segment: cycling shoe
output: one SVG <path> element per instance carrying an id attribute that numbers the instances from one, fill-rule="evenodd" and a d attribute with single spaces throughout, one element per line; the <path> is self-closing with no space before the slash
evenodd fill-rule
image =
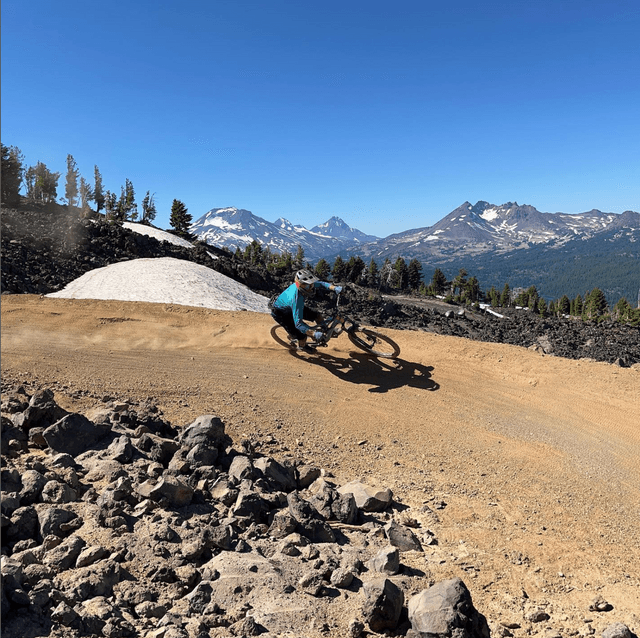
<path id="1" fill-rule="evenodd" d="M 298 346 L 298 351 L 303 351 L 309 353 L 314 353 L 316 352 L 316 348 L 317 346 L 307 344 L 303 346 Z"/>

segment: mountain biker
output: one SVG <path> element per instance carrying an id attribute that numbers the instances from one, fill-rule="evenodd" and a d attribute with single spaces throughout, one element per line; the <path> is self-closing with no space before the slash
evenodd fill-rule
<path id="1" fill-rule="evenodd" d="M 305 306 L 305 297 L 314 297 L 316 288 L 324 288 L 338 293 L 342 292 L 342 287 L 321 281 L 308 270 L 302 269 L 296 273 L 294 282 L 281 293 L 273 303 L 271 315 L 274 319 L 287 330 L 290 336 L 297 340 L 299 349 L 308 350 L 307 338 L 311 337 L 318 341 L 322 338 L 322 332 L 314 330 L 307 325 L 304 320 L 320 323 L 324 320 L 320 313 Z"/>

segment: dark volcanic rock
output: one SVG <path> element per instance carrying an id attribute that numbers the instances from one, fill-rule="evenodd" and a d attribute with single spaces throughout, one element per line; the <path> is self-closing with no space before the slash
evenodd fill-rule
<path id="1" fill-rule="evenodd" d="M 377 579 L 364 584 L 364 602 L 362 612 L 364 618 L 373 632 L 381 633 L 387 630 L 394 630 L 398 623 L 404 602 L 404 593 L 390 579 Z"/>
<path id="2" fill-rule="evenodd" d="M 2 458 L 2 635 L 11 638 L 33 635 L 79 636 L 208 635 L 303 635 L 300 629 L 311 617 L 322 635 L 364 636 L 366 623 L 372 632 L 398 635 L 489 638 L 486 618 L 473 608 L 469 591 L 460 579 L 437 583 L 405 602 L 405 596 L 420 590 L 425 574 L 400 562 L 401 552 L 420 551 L 421 543 L 409 529 L 389 518 L 389 510 L 398 505 L 389 489 L 353 482 L 338 487 L 322 476 L 305 489 L 297 487 L 293 466 L 255 452 L 261 446 L 233 445 L 218 417 L 200 417 L 187 436 L 166 423 L 161 426 L 167 437 L 146 433 L 132 450 L 121 423 L 98 414 L 103 438 L 82 443 L 86 451 L 77 457 L 32 448 Z M 232 446 L 211 467 L 185 464 L 180 475 L 153 460 L 151 452 L 162 449 L 183 451 L 180 442 L 206 446 L 209 435 L 215 440 Z M 4 405 L 29 410 L 24 391 L 7 392 Z M 318 473 L 301 463 L 297 476 L 310 478 Z M 601 598 L 592 601 L 593 610 L 606 610 L 611 606 Z M 626 636 L 620 627 L 611 627 L 610 636 Z M 328 625 L 343 616 L 344 626 Z M 26 634 L 25 626 L 39 627 Z M 219 627 L 224 633 L 206 633 Z"/>
<path id="3" fill-rule="evenodd" d="M 420 636 L 427 635 L 437 637 L 457 636 L 461 638 L 489 638 L 490 632 L 486 619 L 473 606 L 471 596 L 467 588 L 461 579 L 456 578 L 440 582 L 410 599 L 408 605 L 409 618 L 413 630 Z"/>
<path id="4" fill-rule="evenodd" d="M 252 269 L 243 261 L 236 258 L 228 251 L 205 245 L 198 245 L 192 249 L 183 247 L 126 229 L 115 223 L 106 221 L 102 215 L 89 214 L 91 218 L 82 216 L 78 209 L 52 204 L 47 206 L 25 205 L 17 209 L 3 208 L 2 215 L 1 249 L 2 267 L 1 292 L 46 294 L 59 290 L 88 271 L 125 260 L 156 257 L 172 257 L 204 265 L 245 284 L 254 290 L 267 292 L 273 288 L 276 282 L 266 270 Z"/>
<path id="5" fill-rule="evenodd" d="M 350 284 L 341 299 L 341 308 L 364 323 L 377 326 L 399 329 L 411 329 L 493 343 L 503 343 L 530 348 L 539 348 L 543 353 L 572 359 L 589 358 L 628 367 L 640 361 L 640 328 L 607 321 L 597 324 L 570 317 L 542 317 L 526 310 L 506 309 L 504 318 L 478 312 L 467 312 L 458 306 L 452 305 L 449 312 L 421 306 L 420 299 L 416 297 L 416 305 L 395 302 Z"/>
<path id="6" fill-rule="evenodd" d="M 102 439 L 110 433 L 108 426 L 96 424 L 79 414 L 69 414 L 45 430 L 43 436 L 49 447 L 53 450 L 73 456 L 77 456 Z"/>

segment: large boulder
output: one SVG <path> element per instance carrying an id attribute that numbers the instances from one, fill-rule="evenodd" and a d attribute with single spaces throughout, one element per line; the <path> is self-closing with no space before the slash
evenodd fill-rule
<path id="1" fill-rule="evenodd" d="M 157 483 L 151 479 L 139 485 L 137 491 L 143 498 L 147 498 L 166 506 L 179 508 L 188 505 L 193 498 L 194 490 L 187 484 L 174 476 L 166 474 Z"/>
<path id="2" fill-rule="evenodd" d="M 336 520 L 348 524 L 354 523 L 357 517 L 357 508 L 356 501 L 352 493 L 347 493 L 341 494 L 329 483 L 323 479 L 318 479 L 311 487 L 312 495 L 308 500 L 311 505 L 325 518 L 329 520 Z"/>
<path id="3" fill-rule="evenodd" d="M 409 528 L 394 521 L 390 521 L 384 528 L 385 534 L 392 546 L 397 547 L 400 552 L 415 551 L 422 551 L 422 546 L 420 541 L 414 533 Z"/>
<path id="4" fill-rule="evenodd" d="M 296 482 L 293 468 L 283 466 L 274 459 L 267 457 L 261 457 L 254 462 L 254 467 L 261 475 L 274 489 L 289 492 L 296 488 Z"/>
<path id="5" fill-rule="evenodd" d="M 297 531 L 309 539 L 313 542 L 335 542 L 336 539 L 332 529 L 322 518 L 320 514 L 306 501 L 301 498 L 296 492 L 292 492 L 287 495 L 288 511 L 295 520 L 297 524 Z"/>
<path id="6" fill-rule="evenodd" d="M 80 414 L 74 413 L 67 415 L 44 430 L 43 436 L 48 446 L 53 450 L 60 453 L 66 453 L 75 457 L 95 445 L 110 433 L 111 429 L 108 425 L 96 424 Z"/>
<path id="7" fill-rule="evenodd" d="M 398 573 L 400 569 L 399 552 L 397 548 L 390 546 L 380 550 L 369 562 L 369 567 L 374 571 L 389 575 L 394 575 Z"/>
<path id="8" fill-rule="evenodd" d="M 363 617 L 373 632 L 381 633 L 387 630 L 393 631 L 397 626 L 404 602 L 404 594 L 390 579 L 380 578 L 364 583 L 364 602 L 362 610 Z"/>
<path id="9" fill-rule="evenodd" d="M 216 447 L 225 441 L 225 427 L 223 422 L 218 417 L 211 415 L 202 415 L 185 428 L 179 438 L 180 445 L 190 448 L 201 445 Z"/>
<path id="10" fill-rule="evenodd" d="M 623 623 L 618 622 L 610 625 L 602 632 L 602 638 L 633 638 L 633 634 L 629 628 Z"/>
<path id="11" fill-rule="evenodd" d="M 366 512 L 375 512 L 382 511 L 388 507 L 392 500 L 392 493 L 390 489 L 386 488 L 378 488 L 365 484 L 358 480 L 354 480 L 337 489 L 340 494 L 352 494 L 358 508 Z"/>
<path id="12" fill-rule="evenodd" d="M 47 483 L 47 479 L 39 472 L 35 470 L 26 470 L 22 475 L 22 488 L 19 493 L 20 503 L 24 505 L 34 504 L 40 500 L 41 494 L 44 487 Z"/>
<path id="13" fill-rule="evenodd" d="M 438 637 L 475 638 L 489 638 L 490 634 L 486 618 L 474 609 L 470 592 L 460 578 L 455 578 L 450 580 L 442 581 L 414 596 L 409 600 L 408 607 L 409 618 L 413 630 L 420 636 Z"/>
<path id="14" fill-rule="evenodd" d="M 54 394 L 52 390 L 48 389 L 39 390 L 30 398 L 28 406 L 24 411 L 14 415 L 12 419 L 14 423 L 25 431 L 38 427 L 46 428 L 64 417 L 68 412 L 60 407 L 54 400 Z"/>
<path id="15" fill-rule="evenodd" d="M 64 537 L 81 525 L 82 519 L 73 511 L 58 507 L 50 506 L 43 504 L 37 506 L 40 537 L 45 538 L 50 535 L 54 535 L 60 537 Z"/>

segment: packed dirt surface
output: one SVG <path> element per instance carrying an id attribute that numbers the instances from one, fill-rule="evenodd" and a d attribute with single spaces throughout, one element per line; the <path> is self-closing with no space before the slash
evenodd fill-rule
<path id="1" fill-rule="evenodd" d="M 23 383 L 54 389 L 56 401 L 65 409 L 85 413 L 109 399 L 152 400 L 173 425 L 184 426 L 205 413 L 221 416 L 231 437 L 277 440 L 271 456 L 307 459 L 344 481 L 356 478 L 391 489 L 406 513 L 434 532 L 437 542 L 412 559 L 432 583 L 459 575 L 470 589 L 475 607 L 490 620 L 513 625 L 511 633 L 544 633 L 545 622 L 525 621 L 531 610 L 544 609 L 572 635 L 598 633 L 613 622 L 622 622 L 637 634 L 640 629 L 640 369 L 542 355 L 522 348 L 412 331 L 382 330 L 402 347 L 398 360 L 377 359 L 357 351 L 344 335 L 316 354 L 290 352 L 269 338 L 269 315 L 131 302 L 53 299 L 30 295 L 2 296 L 2 385 Z M 602 596 L 613 609 L 603 612 L 589 609 L 596 596 Z"/>

